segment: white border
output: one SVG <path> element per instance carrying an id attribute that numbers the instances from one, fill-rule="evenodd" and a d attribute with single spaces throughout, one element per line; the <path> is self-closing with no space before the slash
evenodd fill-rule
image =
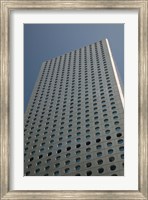
<path id="1" fill-rule="evenodd" d="M 11 146 L 10 157 L 10 189 L 15 190 L 137 190 L 138 188 L 138 11 L 136 10 L 129 11 L 125 10 L 99 10 L 71 11 L 43 10 L 39 11 L 25 10 L 19 11 L 12 11 L 11 16 L 10 28 L 11 32 L 10 36 L 11 46 L 11 58 L 10 75 L 11 73 L 10 96 L 10 100 L 11 104 L 10 109 L 10 142 Z M 23 177 L 23 111 L 24 113 L 23 106 L 23 23 L 125 23 L 125 90 L 124 94 L 125 100 L 125 177 Z"/>

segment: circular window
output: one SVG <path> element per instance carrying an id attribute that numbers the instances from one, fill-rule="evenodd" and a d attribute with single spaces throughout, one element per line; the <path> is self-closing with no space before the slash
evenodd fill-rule
<path id="1" fill-rule="evenodd" d="M 67 167 L 65 170 L 65 173 L 69 173 L 70 171 L 69 167 L 68 169 Z"/>
<path id="2" fill-rule="evenodd" d="M 87 148 L 86 151 L 86 152 L 90 152 L 91 150 L 91 148 Z"/>
<path id="3" fill-rule="evenodd" d="M 101 142 L 101 139 L 99 138 L 97 139 L 96 140 L 97 143 Z"/>
<path id="4" fill-rule="evenodd" d="M 97 149 L 101 149 L 103 147 L 101 145 L 97 145 L 96 148 Z"/>
<path id="5" fill-rule="evenodd" d="M 113 153 L 113 149 L 109 149 L 108 152 L 108 154 L 112 154 Z"/>
<path id="6" fill-rule="evenodd" d="M 115 165 L 111 165 L 110 168 L 111 171 L 113 171 L 117 168 L 116 167 Z"/>
<path id="7" fill-rule="evenodd" d="M 66 163 L 64 164 L 69 165 L 70 164 L 70 160 L 68 160 L 64 162 Z"/>
<path id="8" fill-rule="evenodd" d="M 87 143 L 86 141 L 86 145 L 90 145 L 91 144 L 89 140 Z"/>
<path id="9" fill-rule="evenodd" d="M 124 159 L 124 154 L 121 154 L 121 159 Z"/>
<path id="10" fill-rule="evenodd" d="M 67 151 L 71 150 L 71 147 L 67 147 Z"/>
<path id="11" fill-rule="evenodd" d="M 74 168 L 77 170 L 80 170 L 81 166 L 80 168 L 80 165 L 78 165 Z"/>
<path id="12" fill-rule="evenodd" d="M 113 162 L 115 159 L 115 157 L 110 157 L 109 160 L 109 162 Z"/>
<path id="13" fill-rule="evenodd" d="M 76 151 L 76 155 L 79 155 L 81 152 L 82 151 Z"/>
<path id="14" fill-rule="evenodd" d="M 81 158 L 76 158 L 76 162 L 80 162 Z"/>
<path id="15" fill-rule="evenodd" d="M 108 147 L 112 146 L 112 142 L 108 142 L 107 145 Z"/>
<path id="16" fill-rule="evenodd" d="M 91 155 L 87 155 L 86 158 L 86 159 L 90 159 L 91 157 Z"/>
<path id="17" fill-rule="evenodd" d="M 59 174 L 59 171 L 55 171 L 54 174 L 56 176 L 60 175 Z"/>
<path id="18" fill-rule="evenodd" d="M 70 153 L 66 154 L 67 159 L 69 156 L 70 158 Z"/>
<path id="19" fill-rule="evenodd" d="M 98 152 L 97 155 L 97 157 L 101 157 L 102 156 L 102 152 Z"/>
<path id="20" fill-rule="evenodd" d="M 87 163 L 86 165 L 87 167 L 91 167 L 92 164 L 91 163 Z"/>
<path id="21" fill-rule="evenodd" d="M 78 144 L 77 143 L 76 148 L 80 148 L 80 146 L 82 145 Z"/>
<path id="22" fill-rule="evenodd" d="M 103 168 L 99 168 L 98 171 L 101 175 L 104 171 L 104 169 Z"/>
<path id="23" fill-rule="evenodd" d="M 123 144 L 123 139 L 119 139 L 121 140 L 118 140 L 118 144 Z"/>
<path id="24" fill-rule="evenodd" d="M 60 148 L 57 152 L 57 153 L 61 153 L 61 149 Z"/>
<path id="25" fill-rule="evenodd" d="M 124 147 L 122 146 L 120 147 L 119 148 L 120 151 L 124 151 Z"/>
<path id="26" fill-rule="evenodd" d="M 60 163 L 56 163 L 55 166 L 57 169 L 60 165 Z"/>
<path id="27" fill-rule="evenodd" d="M 120 131 L 121 128 L 120 127 L 116 127 L 115 129 L 116 131 Z"/>
<path id="28" fill-rule="evenodd" d="M 123 135 L 121 133 L 117 133 L 117 137 L 121 137 Z"/>
<path id="29" fill-rule="evenodd" d="M 91 176 L 92 175 L 92 171 L 87 171 L 87 176 Z"/>
<path id="30" fill-rule="evenodd" d="M 103 160 L 101 159 L 99 160 L 98 161 L 98 165 L 99 165 L 103 164 Z"/>
<path id="31" fill-rule="evenodd" d="M 74 176 L 81 176 L 79 173 Z"/>
<path id="32" fill-rule="evenodd" d="M 106 130 L 105 133 L 108 134 L 110 133 L 110 130 Z"/>
<path id="33" fill-rule="evenodd" d="M 111 136 L 107 136 L 106 139 L 106 140 L 110 140 L 111 138 Z"/>

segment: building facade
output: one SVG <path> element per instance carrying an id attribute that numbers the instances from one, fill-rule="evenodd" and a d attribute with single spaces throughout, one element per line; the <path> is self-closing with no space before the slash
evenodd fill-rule
<path id="1" fill-rule="evenodd" d="M 24 125 L 24 175 L 27 176 L 124 176 L 124 107 L 123 90 L 120 81 L 112 55 L 110 47 L 107 39 L 95 43 L 70 52 L 47 61 L 43 63 L 25 114 Z"/>

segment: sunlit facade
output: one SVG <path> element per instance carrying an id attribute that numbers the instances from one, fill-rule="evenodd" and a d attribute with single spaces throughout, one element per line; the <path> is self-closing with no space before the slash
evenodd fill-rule
<path id="1" fill-rule="evenodd" d="M 44 62 L 42 66 L 25 114 L 24 125 L 24 174 L 28 176 L 124 176 L 124 106 L 123 91 L 113 58 L 109 44 L 107 39 L 105 39 L 57 57 Z"/>

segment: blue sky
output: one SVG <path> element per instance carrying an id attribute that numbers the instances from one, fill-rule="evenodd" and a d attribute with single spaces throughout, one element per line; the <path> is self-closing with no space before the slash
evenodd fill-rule
<path id="1" fill-rule="evenodd" d="M 114 59 L 119 71 L 122 82 L 124 83 L 124 24 L 25 24 L 24 27 L 24 111 L 25 111 L 29 101 L 29 99 L 33 90 L 34 85 L 38 76 L 42 62 L 61 55 L 65 53 L 82 47 L 103 39 L 108 38 Z"/>

